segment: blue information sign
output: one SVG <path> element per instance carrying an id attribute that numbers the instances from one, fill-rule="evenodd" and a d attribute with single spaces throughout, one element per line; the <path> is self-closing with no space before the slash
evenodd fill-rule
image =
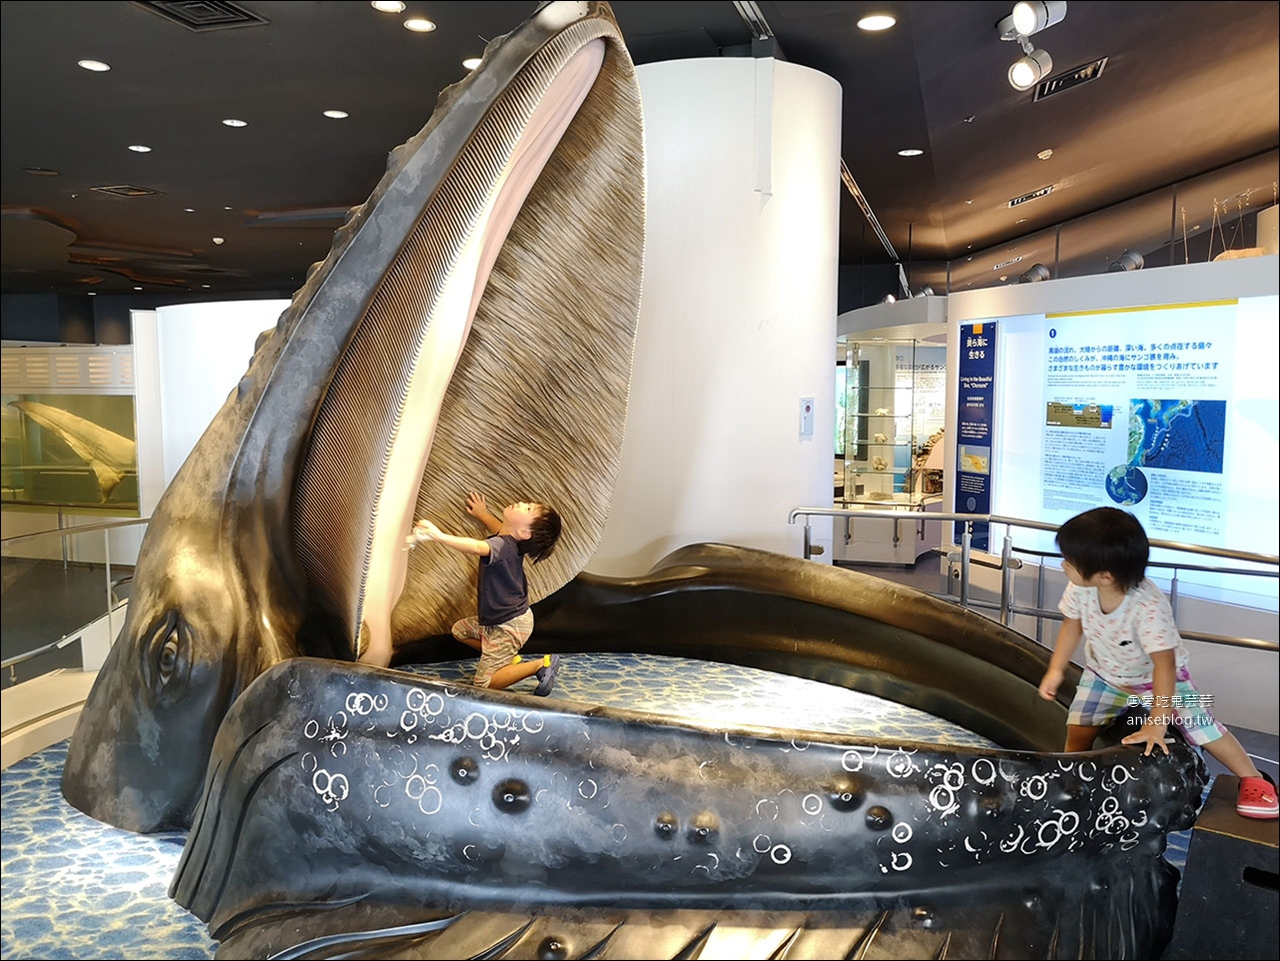
<path id="1" fill-rule="evenodd" d="M 996 323 L 988 322 L 961 326 L 959 369 L 959 401 L 957 422 L 956 457 L 957 473 L 954 497 L 955 513 L 990 514 L 991 494 L 991 469 L 993 449 L 993 422 L 995 402 Z M 975 523 L 973 527 L 972 548 L 989 550 L 989 532 L 987 523 Z"/>

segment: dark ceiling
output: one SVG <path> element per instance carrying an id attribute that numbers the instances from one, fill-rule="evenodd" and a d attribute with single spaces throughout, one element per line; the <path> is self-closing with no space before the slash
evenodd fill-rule
<path id="1" fill-rule="evenodd" d="M 382 173 L 387 152 L 423 126 L 441 89 L 466 74 L 462 62 L 533 12 L 530 2 L 410 2 L 404 15 L 381 14 L 365 2 L 241 2 L 237 6 L 265 22 L 198 32 L 157 15 L 152 7 L 169 6 L 208 16 L 222 3 L 3 2 L 2 116 L 3 291 L 293 291 L 311 262 L 323 257 L 347 207 L 363 202 Z M 1070 2 L 1065 20 L 1033 38 L 1053 55 L 1055 75 L 1106 56 L 1105 72 L 1094 82 L 1038 101 L 1009 87 L 1005 70 L 1021 52 L 994 28 L 1013 2 L 785 2 L 758 3 L 785 59 L 831 74 L 844 91 L 843 158 L 900 257 L 938 262 L 992 250 L 1144 194 L 1160 232 L 1170 235 L 1170 203 L 1150 191 L 1199 177 L 1200 204 L 1239 195 L 1233 209 L 1272 203 L 1280 125 L 1280 4 L 1273 2 Z M 751 32 L 733 3 L 620 0 L 612 5 L 636 62 L 750 54 Z M 842 192 L 841 263 L 884 262 L 887 255 L 854 202 Z M 864 13 L 890 10 L 899 22 L 885 33 L 865 33 L 854 25 Z M 128 199 L 93 189 L 114 184 L 141 187 L 156 193 Z M 414 13 L 434 19 L 439 29 L 420 35 L 401 26 Z M 1049 185 L 1053 193 L 1012 209 L 1008 200 Z M 86 57 L 110 64 L 109 72 L 91 72 L 76 65 Z M 1218 184 L 1212 172 L 1238 162 L 1231 183 Z M 900 158 L 899 148 L 922 148 L 923 156 Z M 327 108 L 348 111 L 346 120 L 322 116 Z"/>

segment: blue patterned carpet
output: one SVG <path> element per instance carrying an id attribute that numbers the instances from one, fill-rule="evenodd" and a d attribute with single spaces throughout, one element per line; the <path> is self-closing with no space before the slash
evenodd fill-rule
<path id="1" fill-rule="evenodd" d="M 184 843 L 184 834 L 136 835 L 100 824 L 71 808 L 60 796 L 59 781 L 66 752 L 65 741 L 16 764 L 0 775 L 0 802 L 3 806 L 2 844 L 3 910 L 0 914 L 0 957 L 7 959 L 212 959 L 216 948 L 203 924 L 169 899 L 167 891 Z M 640 655 L 581 655 L 564 657 L 556 692 L 577 700 L 688 717 L 725 725 L 768 726 L 852 734 L 894 740 L 992 746 L 986 739 L 927 714 L 870 696 L 819 683 L 736 666 Z M 469 679 L 475 660 L 435 665 L 422 672 L 449 679 Z M 1171 837 L 1168 859 L 1180 867 L 1185 861 L 1189 833 Z M 532 678 L 518 689 L 534 686 Z"/>

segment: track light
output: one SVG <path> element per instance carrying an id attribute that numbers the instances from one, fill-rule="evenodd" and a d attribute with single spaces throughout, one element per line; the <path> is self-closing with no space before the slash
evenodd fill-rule
<path id="1" fill-rule="evenodd" d="M 1012 87 L 1020 91 L 1029 90 L 1052 71 L 1052 59 L 1048 53 L 1042 49 L 1029 49 L 1027 54 L 1010 66 L 1008 73 L 1008 81 Z"/>
<path id="2" fill-rule="evenodd" d="M 1012 13 L 1000 20 L 996 26 L 1001 40 L 1018 42 L 1025 55 L 1010 66 L 1007 77 L 1011 86 L 1020 91 L 1029 90 L 1051 73 L 1053 65 L 1051 56 L 1044 50 L 1033 47 L 1028 37 L 1062 21 L 1066 17 L 1066 0 L 1025 0 L 1014 5 Z"/>
<path id="3" fill-rule="evenodd" d="M 912 294 L 913 299 L 924 297 L 935 296 L 935 292 L 931 285 L 926 284 L 918 291 Z"/>
<path id="4" fill-rule="evenodd" d="M 1011 15 L 1014 27 L 1019 35 L 1028 37 L 1062 21 L 1066 14 L 1067 3 L 1063 0 L 1025 0 L 1015 4 Z"/>
<path id="5" fill-rule="evenodd" d="M 1144 267 L 1144 258 L 1142 254 L 1136 251 L 1126 251 L 1123 255 L 1110 265 L 1109 272 L 1124 272 L 1140 270 Z"/>
<path id="6" fill-rule="evenodd" d="M 1042 282 L 1051 278 L 1051 274 L 1048 268 L 1042 263 L 1036 263 L 1025 272 L 1019 276 L 1018 281 L 1021 284 Z"/>

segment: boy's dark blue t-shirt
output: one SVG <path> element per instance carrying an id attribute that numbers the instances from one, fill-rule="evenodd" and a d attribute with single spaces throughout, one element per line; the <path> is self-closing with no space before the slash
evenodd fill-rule
<path id="1" fill-rule="evenodd" d="M 510 535 L 500 534 L 486 539 L 490 549 L 490 556 L 480 558 L 478 585 L 478 620 L 481 625 L 492 626 L 512 620 L 529 609 L 527 582 L 518 541 Z"/>

